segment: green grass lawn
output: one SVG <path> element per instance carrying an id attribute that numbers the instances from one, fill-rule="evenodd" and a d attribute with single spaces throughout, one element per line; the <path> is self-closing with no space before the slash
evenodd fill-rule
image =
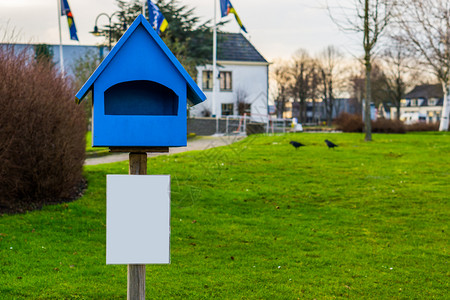
<path id="1" fill-rule="evenodd" d="M 449 283 L 449 250 L 450 134 L 373 135 L 374 141 L 366 144 L 361 134 L 316 134 L 301 133 L 275 136 L 252 136 L 230 146 L 148 159 L 149 174 L 171 174 L 172 187 L 171 206 L 171 265 L 147 265 L 147 299 L 209 299 L 215 297 L 221 299 L 325 299 L 342 298 L 379 299 L 448 299 Z M 0 299 L 49 299 L 126 299 L 127 266 L 105 265 L 105 186 L 106 174 L 124 174 L 128 172 L 128 162 L 111 164 L 85 167 L 89 187 L 84 197 L 72 203 L 51 206 L 21 215 L 3 215 L 0 220 Z M 340 146 L 334 150 L 328 150 L 323 141 L 327 138 Z M 292 139 L 308 145 L 296 150 L 288 143 Z"/>

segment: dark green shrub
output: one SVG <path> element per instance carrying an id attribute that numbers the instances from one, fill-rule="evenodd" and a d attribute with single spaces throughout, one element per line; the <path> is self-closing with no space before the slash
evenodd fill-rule
<path id="1" fill-rule="evenodd" d="M 52 65 L 42 60 L 35 61 L 28 49 L 19 53 L 15 52 L 11 46 L 1 46 L 0 51 L 0 145 L 0 211 L 6 212 L 19 211 L 41 207 L 44 203 L 52 203 L 64 201 L 74 198 L 82 182 L 82 171 L 85 155 L 85 124 L 83 108 L 74 103 L 74 91 L 69 81 L 62 78 Z"/>

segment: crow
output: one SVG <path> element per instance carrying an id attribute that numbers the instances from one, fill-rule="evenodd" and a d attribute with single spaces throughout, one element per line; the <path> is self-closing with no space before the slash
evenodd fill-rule
<path id="1" fill-rule="evenodd" d="M 333 148 L 334 150 L 334 147 L 338 147 L 339 146 L 330 141 L 326 139 L 325 140 L 326 145 L 327 143 L 328 148 Z"/>
<path id="2" fill-rule="evenodd" d="M 290 145 L 291 143 L 296 149 L 296 151 L 299 147 L 304 146 L 305 146 L 304 144 L 294 141 L 290 141 Z"/>

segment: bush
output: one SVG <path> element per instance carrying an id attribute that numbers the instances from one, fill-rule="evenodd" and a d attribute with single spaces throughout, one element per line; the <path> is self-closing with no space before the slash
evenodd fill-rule
<path id="1" fill-rule="evenodd" d="M 364 123 L 361 115 L 350 114 L 343 112 L 335 119 L 334 123 L 338 130 L 342 130 L 344 132 L 364 132 Z M 372 121 L 372 133 L 405 133 L 406 131 L 405 127 L 403 122 L 397 120 L 381 119 L 377 119 L 376 121 Z"/>
<path id="2" fill-rule="evenodd" d="M 33 60 L 28 49 L 19 53 L 15 52 L 12 46 L 1 46 L 0 51 L 0 171 L 0 211 L 9 212 L 40 208 L 42 204 L 66 201 L 74 198 L 74 194 L 79 194 L 79 188 L 83 181 L 82 171 L 85 155 L 85 124 L 83 108 L 76 105 L 74 101 L 74 91 L 69 81 L 63 79 L 48 62 Z"/>
<path id="3" fill-rule="evenodd" d="M 427 123 L 419 122 L 421 123 L 416 123 L 408 125 L 406 125 L 406 131 L 410 132 L 417 131 L 438 131 L 439 129 L 439 123 Z"/>
<path id="4" fill-rule="evenodd" d="M 380 118 L 375 121 L 372 121 L 372 132 L 375 133 L 405 133 L 406 131 L 405 126 L 402 121 L 397 120 L 393 120 Z"/>
<path id="5" fill-rule="evenodd" d="M 351 114 L 343 112 L 333 121 L 335 125 L 338 130 L 342 130 L 344 132 L 363 132 L 364 126 L 364 124 L 362 120 L 362 116 L 360 115 Z"/>

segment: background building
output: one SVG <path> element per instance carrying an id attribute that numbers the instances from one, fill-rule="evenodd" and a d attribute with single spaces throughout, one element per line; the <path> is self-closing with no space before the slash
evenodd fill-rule
<path id="1" fill-rule="evenodd" d="M 401 100 L 400 115 L 400 120 L 404 121 L 406 124 L 410 124 L 420 122 L 432 123 L 439 122 L 441 117 L 443 101 L 443 92 L 441 84 L 425 84 L 423 85 L 419 85 L 405 95 L 405 98 Z M 395 107 L 391 107 L 391 118 L 396 119 L 397 112 Z"/>
<path id="2" fill-rule="evenodd" d="M 217 87 L 216 92 L 216 110 L 220 116 L 235 115 L 241 115 L 245 114 L 255 121 L 267 121 L 268 113 L 268 68 L 269 64 L 265 59 L 245 37 L 239 33 L 218 33 L 217 65 L 219 77 L 216 80 Z M 199 117 L 207 117 L 212 116 L 213 109 L 212 97 L 213 65 L 197 66 L 198 73 L 197 78 L 197 82 L 200 87 L 207 96 L 207 100 L 203 103 L 194 107 L 190 111 L 190 116 Z"/>

